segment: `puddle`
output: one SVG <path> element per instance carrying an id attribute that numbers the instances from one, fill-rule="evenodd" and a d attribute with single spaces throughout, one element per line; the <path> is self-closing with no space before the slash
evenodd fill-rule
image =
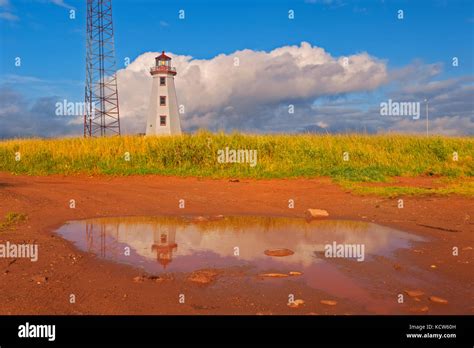
<path id="1" fill-rule="evenodd" d="M 308 223 L 305 219 L 273 217 L 252 217 L 243 216 L 211 219 L 206 222 L 202 219 L 179 217 L 135 217 L 101 218 L 69 222 L 57 231 L 62 237 L 73 242 L 80 249 L 97 255 L 102 258 L 135 266 L 150 274 L 157 275 L 170 272 L 188 272 L 208 268 L 222 268 L 238 266 L 248 266 L 252 275 L 275 272 L 279 273 L 302 272 L 301 276 L 271 280 L 277 283 L 289 279 L 326 292 L 338 297 L 345 297 L 376 307 L 385 307 L 380 303 L 370 299 L 367 293 L 367 287 L 357 274 L 348 273 L 341 270 L 341 264 L 352 265 L 359 262 L 357 257 L 347 258 L 326 258 L 325 253 L 325 245 L 356 245 L 363 246 L 363 262 L 374 262 L 375 255 L 394 259 L 394 252 L 399 249 L 410 248 L 413 243 L 424 241 L 421 237 L 405 232 L 371 223 L 341 220 L 314 220 Z M 293 255 L 278 257 L 265 255 L 265 250 L 284 248 L 294 251 Z"/>
<path id="2" fill-rule="evenodd" d="M 325 257 L 325 246 L 334 244 L 355 245 L 363 246 L 363 261 L 369 261 L 375 255 L 391 257 L 396 250 L 410 247 L 413 242 L 424 241 L 421 237 L 391 228 L 364 222 L 340 220 L 325 220 L 308 222 L 302 219 L 292 218 L 252 217 L 229 217 L 205 221 L 193 218 L 167 217 L 124 217 L 120 218 L 101 218 L 68 222 L 57 231 L 64 238 L 71 241 L 82 250 L 93 253 L 106 259 L 138 266 L 153 274 L 159 274 L 165 270 L 169 272 L 189 272 L 204 268 L 219 268 L 249 264 L 259 269 L 266 269 L 274 267 L 284 270 L 293 269 L 303 269 L 317 263 L 333 260 Z M 265 250 L 284 248 L 292 250 L 294 254 L 283 257 L 273 257 L 265 255 Z M 354 253 L 352 258 L 346 258 L 352 262 L 358 262 L 360 254 Z"/>
<path id="3" fill-rule="evenodd" d="M 250 217 L 229 217 L 204 221 L 193 218 L 167 217 L 126 217 L 124 218 L 101 218 L 69 222 L 57 231 L 64 238 L 73 242 L 78 248 L 98 255 L 106 259 L 138 266 L 153 274 L 159 274 L 165 270 L 171 272 L 189 272 L 204 268 L 217 268 L 250 264 L 260 269 L 278 267 L 284 270 L 306 268 L 316 263 L 331 260 L 325 257 L 325 246 L 329 244 L 359 245 L 363 246 L 364 255 L 362 260 L 359 253 L 348 259 L 354 262 L 358 260 L 367 261 L 375 255 L 391 257 L 396 250 L 410 247 L 413 242 L 424 241 L 421 237 L 391 228 L 364 222 L 340 220 L 325 220 L 308 222 L 302 219 L 292 218 Z M 272 257 L 265 255 L 264 250 L 287 248 L 295 253 L 284 257 Z M 131 250 L 128 256 L 125 252 L 126 246 Z"/>

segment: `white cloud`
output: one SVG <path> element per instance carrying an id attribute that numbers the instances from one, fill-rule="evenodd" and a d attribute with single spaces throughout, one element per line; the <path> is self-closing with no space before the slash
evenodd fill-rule
<path id="1" fill-rule="evenodd" d="M 442 117 L 438 117 L 429 121 L 429 134 L 437 134 L 449 136 L 464 135 L 470 135 L 474 130 L 474 121 L 472 117 L 449 116 Z M 396 132 L 417 134 L 426 132 L 426 120 L 423 114 L 423 119 L 416 121 L 405 119 L 399 121 L 391 128 Z"/>
<path id="2" fill-rule="evenodd" d="M 63 7 L 69 9 L 75 9 L 74 7 L 64 2 L 64 0 L 51 0 L 48 2 L 50 2 L 58 6 Z"/>
<path id="3" fill-rule="evenodd" d="M 19 19 L 19 17 L 9 12 L 2 12 L 4 13 L 0 13 L 0 19 L 3 19 L 9 21 L 18 21 Z"/>
<path id="4" fill-rule="evenodd" d="M 374 90 L 388 81 L 388 75 L 385 63 L 365 53 L 359 53 L 348 57 L 348 65 L 344 65 L 344 57 L 333 57 L 323 49 L 304 42 L 297 46 L 284 46 L 268 52 L 245 49 L 228 55 L 221 54 L 210 59 L 194 59 L 188 56 L 170 54 L 173 58 L 173 63 L 179 73 L 175 80 L 179 103 L 185 105 L 186 113 L 182 119 L 184 129 L 191 130 L 202 127 L 214 129 L 218 125 L 245 130 L 265 125 L 274 110 L 284 104 L 296 104 L 305 101 L 311 101 L 322 96 Z M 121 112 L 125 130 L 135 133 L 144 131 L 151 86 L 151 78 L 149 70 L 159 52 L 149 52 L 141 55 L 125 69 L 118 71 L 119 93 Z"/>

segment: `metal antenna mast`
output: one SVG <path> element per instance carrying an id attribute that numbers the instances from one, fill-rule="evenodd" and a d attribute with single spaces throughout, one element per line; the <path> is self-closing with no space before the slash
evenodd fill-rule
<path id="1" fill-rule="evenodd" d="M 112 19 L 112 0 L 87 0 L 87 32 L 86 65 L 85 107 L 84 122 L 84 137 L 94 137 L 110 135 L 120 135 L 120 123 L 116 71 L 113 24 Z"/>

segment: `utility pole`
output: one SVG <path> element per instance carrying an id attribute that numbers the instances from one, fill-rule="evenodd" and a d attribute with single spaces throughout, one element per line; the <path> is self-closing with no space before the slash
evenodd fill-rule
<path id="1" fill-rule="evenodd" d="M 429 122 L 428 105 L 428 99 L 423 100 L 425 101 L 426 105 L 426 135 L 428 138 L 429 134 Z"/>

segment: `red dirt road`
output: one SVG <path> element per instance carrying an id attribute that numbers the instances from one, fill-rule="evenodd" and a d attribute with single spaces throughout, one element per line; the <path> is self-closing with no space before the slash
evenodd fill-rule
<path id="1" fill-rule="evenodd" d="M 250 284 L 242 281 L 242 269 L 222 270 L 226 275 L 207 285 L 197 285 L 186 280 L 186 274 L 174 274 L 171 280 L 160 282 L 149 280 L 138 282 L 132 281 L 140 272 L 135 268 L 101 260 L 78 250 L 69 242 L 57 236 L 54 231 L 66 221 L 105 216 L 186 215 L 254 215 L 303 217 L 306 208 L 319 208 L 328 210 L 331 219 L 348 219 L 374 222 L 427 237 L 432 241 L 418 251 L 406 250 L 398 252 L 396 262 L 380 259 L 375 266 L 367 263 L 352 270 L 363 276 L 375 274 L 380 277 L 380 292 L 371 289 L 375 296 L 392 296 L 396 302 L 397 294 L 409 289 L 408 284 L 400 284 L 394 275 L 415 266 L 432 273 L 433 283 L 423 290 L 426 294 L 415 301 L 407 296 L 405 302 L 389 312 L 398 314 L 423 312 L 429 314 L 474 314 L 474 199 L 460 196 L 440 197 L 404 197 L 404 209 L 397 208 L 397 199 L 353 195 L 327 179 L 302 180 L 243 180 L 237 181 L 151 176 L 114 177 L 56 176 L 40 177 L 16 176 L 0 172 L 0 213 L 2 217 L 9 211 L 28 214 L 28 220 L 11 229 L 0 230 L 0 243 L 35 243 L 39 245 L 39 259 L 36 263 L 26 259 L 0 259 L 0 314 L 316 314 L 374 314 L 369 310 L 339 298 L 336 306 L 321 305 L 320 300 L 331 298 L 330 294 L 304 287 L 293 289 L 290 284 L 274 287 L 271 279 Z M 305 300 L 305 305 L 299 308 L 291 308 L 286 305 L 289 292 Z M 434 183 L 429 179 L 417 178 L 411 183 L 418 186 L 429 186 Z M 433 295 L 448 299 L 448 304 L 434 303 L 427 298 Z M 185 199 L 186 209 L 178 209 L 179 199 Z M 288 199 L 295 199 L 295 209 L 288 209 Z M 178 300 L 179 294 L 186 294 L 186 303 L 180 304 Z M 46 276 L 48 281 L 32 281 L 35 276 Z M 76 202 L 76 209 L 70 209 L 68 202 L 73 198 Z M 459 256 L 452 256 L 453 247 L 459 248 Z M 75 294 L 76 303 L 70 303 L 70 294 Z M 403 183 L 410 185 L 410 180 L 403 178 Z"/>

